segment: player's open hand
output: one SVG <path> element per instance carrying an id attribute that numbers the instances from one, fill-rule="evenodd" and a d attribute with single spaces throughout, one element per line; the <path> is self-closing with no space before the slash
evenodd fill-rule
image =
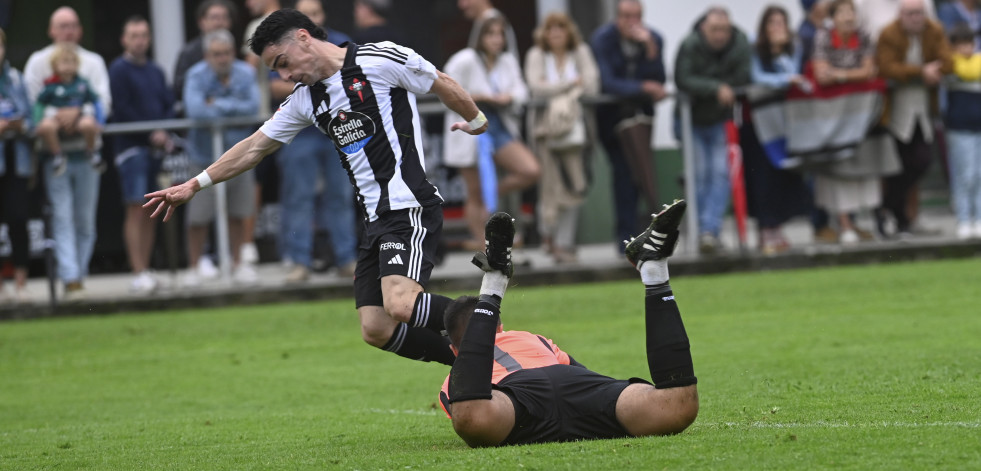
<path id="1" fill-rule="evenodd" d="M 452 124 L 450 129 L 453 131 L 459 130 L 467 133 L 473 135 L 477 135 L 481 134 L 486 131 L 488 127 L 488 123 L 484 123 L 481 127 L 475 130 L 471 129 L 469 123 L 465 121 L 461 121 Z"/>
<path id="2" fill-rule="evenodd" d="M 142 206 L 145 208 L 151 208 L 156 207 L 150 217 L 155 219 L 159 214 L 164 213 L 163 222 L 170 220 L 175 208 L 191 200 L 195 193 L 195 189 L 191 186 L 194 182 L 193 180 L 182 184 L 144 195 L 150 200 Z"/>

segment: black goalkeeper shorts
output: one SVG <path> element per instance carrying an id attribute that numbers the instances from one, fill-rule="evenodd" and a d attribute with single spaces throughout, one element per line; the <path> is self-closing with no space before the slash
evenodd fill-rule
<path id="1" fill-rule="evenodd" d="M 619 380 L 602 375 L 582 367 L 559 364 L 545 367 L 518 370 L 503 379 L 494 386 L 511 398 L 515 408 L 515 426 L 502 445 L 628 437 L 629 434 L 616 418 L 616 405 L 622 391 L 632 383 L 650 383 L 641 379 Z"/>

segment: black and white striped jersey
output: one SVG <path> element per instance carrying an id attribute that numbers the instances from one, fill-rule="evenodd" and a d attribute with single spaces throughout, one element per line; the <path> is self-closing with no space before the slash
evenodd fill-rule
<path id="1" fill-rule="evenodd" d="M 372 222 L 387 211 L 442 204 L 442 198 L 437 189 L 426 177 L 421 130 L 415 95 L 428 93 L 437 77 L 436 67 L 411 49 L 389 42 L 362 44 L 346 43 L 347 51 L 343 68 L 330 77 L 311 86 L 299 84 L 274 114 L 260 129 L 267 137 L 288 144 L 298 132 L 313 124 L 333 141 L 355 188 L 358 201 L 367 220 Z"/>

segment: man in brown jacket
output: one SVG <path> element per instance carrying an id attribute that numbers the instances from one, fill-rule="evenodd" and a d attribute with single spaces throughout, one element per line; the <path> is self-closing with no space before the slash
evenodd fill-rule
<path id="1" fill-rule="evenodd" d="M 881 77 L 889 81 L 891 88 L 886 100 L 882 121 L 896 139 L 898 152 L 902 161 L 901 174 L 885 178 L 884 185 L 883 208 L 895 216 L 897 233 L 902 237 L 912 234 L 916 228 L 914 223 L 918 212 L 918 182 L 931 164 L 934 133 L 933 121 L 938 114 L 938 85 L 944 75 L 952 70 L 950 45 L 940 24 L 927 18 L 924 0 L 902 0 L 898 18 L 883 29 L 877 43 L 876 60 Z M 881 209 L 877 213 L 881 233 L 885 213 Z"/>

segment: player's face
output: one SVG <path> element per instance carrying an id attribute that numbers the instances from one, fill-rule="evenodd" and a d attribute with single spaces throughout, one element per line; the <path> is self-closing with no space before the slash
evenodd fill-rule
<path id="1" fill-rule="evenodd" d="M 297 39 L 285 39 L 276 44 L 270 45 L 263 51 L 262 59 L 269 68 L 277 72 L 282 79 L 291 82 L 311 85 L 324 78 L 319 76 L 316 72 L 317 57 Z"/>
<path id="2" fill-rule="evenodd" d="M 146 55 L 150 44 L 150 31 L 148 23 L 144 22 L 128 23 L 125 27 L 121 41 L 126 52 L 132 55 L 139 57 Z"/>

